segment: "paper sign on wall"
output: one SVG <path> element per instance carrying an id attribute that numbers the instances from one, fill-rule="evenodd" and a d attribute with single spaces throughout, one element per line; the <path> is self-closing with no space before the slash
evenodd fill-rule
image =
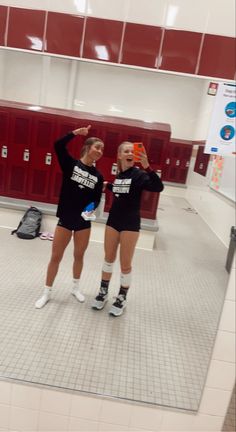
<path id="1" fill-rule="evenodd" d="M 218 88 L 214 107 L 211 120 L 209 132 L 204 151 L 204 153 L 219 155 L 223 155 L 230 154 L 235 151 L 235 144 L 236 110 L 236 85 L 232 84 L 221 83 Z"/>

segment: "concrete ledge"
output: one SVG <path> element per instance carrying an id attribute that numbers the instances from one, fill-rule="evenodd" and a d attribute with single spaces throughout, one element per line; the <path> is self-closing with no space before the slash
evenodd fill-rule
<path id="1" fill-rule="evenodd" d="M 20 220 L 24 213 L 30 206 L 34 206 L 41 210 L 43 214 L 43 217 L 41 227 L 41 231 L 54 232 L 57 223 L 56 210 L 57 206 L 52 204 L 25 200 L 21 200 L 5 197 L 0 197 L 0 227 L 12 230 L 18 226 Z M 152 250 L 155 248 L 156 240 L 156 235 L 158 228 L 157 220 L 142 219 L 139 239 L 136 247 L 147 250 Z M 105 224 L 107 219 L 108 213 L 103 212 L 104 204 L 104 200 L 102 200 L 97 212 L 97 221 L 92 223 L 91 240 L 97 242 L 103 243 L 104 239 L 104 232 Z"/>
<path id="2" fill-rule="evenodd" d="M 17 199 L 6 197 L 0 196 L 0 208 L 2 208 L 21 211 L 24 212 L 31 206 L 34 206 L 41 210 L 44 215 L 48 215 L 55 216 L 56 214 L 57 205 L 46 203 Z M 146 219 L 142 218 L 141 223 L 141 230 L 153 231 L 155 232 L 159 230 L 157 220 Z M 105 224 L 108 216 L 108 213 L 103 212 L 105 200 L 104 195 L 96 212 L 97 217 L 96 222 L 97 223 Z"/>

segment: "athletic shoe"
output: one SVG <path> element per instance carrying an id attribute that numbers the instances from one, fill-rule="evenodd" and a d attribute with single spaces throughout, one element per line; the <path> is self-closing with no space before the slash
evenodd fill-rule
<path id="1" fill-rule="evenodd" d="M 50 299 L 51 297 L 51 290 L 47 289 L 45 289 L 43 293 L 43 294 L 40 299 L 36 301 L 35 306 L 35 308 L 40 309 L 46 305 Z"/>
<path id="2" fill-rule="evenodd" d="M 82 303 L 83 301 L 84 303 L 85 299 L 84 295 L 80 292 L 78 288 L 72 288 L 71 293 L 71 294 L 75 296 L 78 301 Z"/>
<path id="3" fill-rule="evenodd" d="M 103 309 L 108 299 L 108 289 L 103 287 L 101 287 L 99 293 L 94 300 L 91 307 L 94 309 L 99 310 Z"/>
<path id="4" fill-rule="evenodd" d="M 111 308 L 108 313 L 114 316 L 118 316 L 122 315 L 127 303 L 125 297 L 121 294 L 117 296 L 116 299 Z"/>

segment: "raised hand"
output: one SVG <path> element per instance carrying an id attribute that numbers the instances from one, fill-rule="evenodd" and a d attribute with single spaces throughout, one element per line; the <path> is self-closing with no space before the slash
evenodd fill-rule
<path id="1" fill-rule="evenodd" d="M 144 169 L 148 168 L 149 164 L 148 158 L 145 149 L 143 150 L 145 151 L 139 151 L 141 152 L 137 153 L 137 156 L 139 160 L 138 161 L 142 166 Z"/>
<path id="2" fill-rule="evenodd" d="M 88 127 L 82 127 L 75 130 L 73 130 L 73 134 L 76 135 L 78 135 L 87 136 L 89 132 L 89 130 L 91 127 L 91 125 L 86 126 Z"/>

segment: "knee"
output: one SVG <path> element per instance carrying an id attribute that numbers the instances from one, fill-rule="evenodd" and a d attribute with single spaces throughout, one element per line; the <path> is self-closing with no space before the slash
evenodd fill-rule
<path id="1" fill-rule="evenodd" d="M 78 251 L 74 252 L 74 260 L 77 261 L 82 261 L 84 256 L 85 251 L 79 250 L 81 251 Z"/>
<path id="2" fill-rule="evenodd" d="M 121 273 L 126 274 L 127 274 L 131 273 L 132 269 L 132 267 L 131 266 L 127 266 L 123 265 L 125 266 L 121 266 Z"/>
<path id="3" fill-rule="evenodd" d="M 53 253 L 51 257 L 51 260 L 50 260 L 52 264 L 57 265 L 59 264 L 62 259 L 63 255 L 64 254 L 54 253 Z"/>

